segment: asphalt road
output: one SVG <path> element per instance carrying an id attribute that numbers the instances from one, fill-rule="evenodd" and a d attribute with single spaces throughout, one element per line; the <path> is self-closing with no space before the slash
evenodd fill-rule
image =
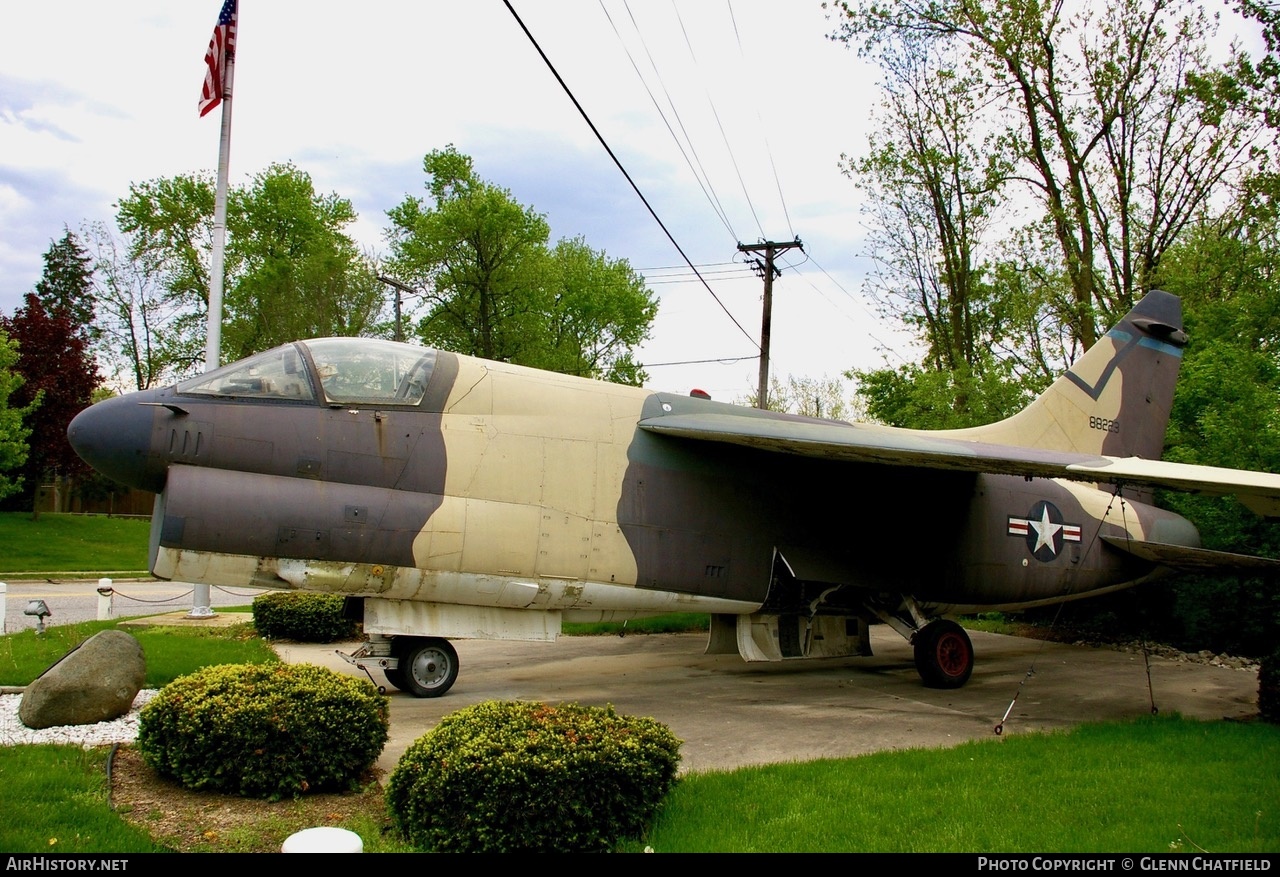
<path id="1" fill-rule="evenodd" d="M 7 584 L 2 633 L 12 633 L 37 627 L 35 617 L 23 614 L 29 602 L 36 599 L 43 600 L 52 613 L 45 621 L 46 625 L 66 624 L 98 619 L 98 580 L 40 580 L 8 581 L 0 573 L 0 582 Z M 120 618 L 178 611 L 190 612 L 193 607 L 192 587 L 190 583 L 127 579 L 112 582 L 113 600 L 109 617 Z M 210 588 L 210 605 L 216 611 L 219 607 L 248 606 L 261 590 Z"/>

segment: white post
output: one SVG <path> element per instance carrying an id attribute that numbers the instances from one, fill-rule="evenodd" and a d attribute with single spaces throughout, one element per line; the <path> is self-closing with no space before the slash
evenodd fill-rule
<path id="1" fill-rule="evenodd" d="M 7 633 L 7 584 L 0 581 L 0 634 Z"/>
<path id="2" fill-rule="evenodd" d="M 359 835 L 349 830 L 330 826 L 323 826 L 301 830 L 289 836 L 282 844 L 281 853 L 363 853 L 363 841 Z"/>
<path id="3" fill-rule="evenodd" d="M 104 577 L 98 580 L 97 594 L 98 592 L 97 619 L 101 621 L 110 619 L 112 615 L 114 592 L 112 578 Z"/>

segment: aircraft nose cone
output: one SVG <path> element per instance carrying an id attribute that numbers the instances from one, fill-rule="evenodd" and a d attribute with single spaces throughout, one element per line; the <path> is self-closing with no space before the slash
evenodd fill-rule
<path id="1" fill-rule="evenodd" d="M 80 412 L 69 424 L 67 434 L 70 444 L 83 460 L 103 475 L 133 487 L 158 493 L 164 486 L 164 466 L 150 452 L 154 407 L 145 403 L 154 401 L 155 391 L 145 391 L 101 401 Z"/>

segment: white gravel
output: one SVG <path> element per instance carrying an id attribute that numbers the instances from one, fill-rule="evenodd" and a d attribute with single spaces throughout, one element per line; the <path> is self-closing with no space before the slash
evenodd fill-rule
<path id="1" fill-rule="evenodd" d="M 36 730 L 24 726 L 18 716 L 22 694 L 0 695 L 0 745 L 12 745 L 36 743 L 64 743 L 77 744 L 88 747 L 133 741 L 137 735 L 140 709 L 158 693 L 155 689 L 143 689 L 138 693 L 129 712 L 119 719 L 87 725 L 65 726 Z"/>

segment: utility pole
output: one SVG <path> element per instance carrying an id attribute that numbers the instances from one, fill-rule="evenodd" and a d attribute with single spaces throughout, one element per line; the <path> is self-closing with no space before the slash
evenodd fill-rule
<path id="1" fill-rule="evenodd" d="M 380 275 L 376 278 L 383 283 L 391 286 L 396 290 L 394 298 L 394 316 L 395 324 L 394 341 L 404 341 L 401 310 L 401 292 L 413 295 L 421 295 L 417 290 L 395 279 L 385 275 Z"/>
<path id="2" fill-rule="evenodd" d="M 764 253 L 764 260 L 755 259 L 753 263 L 758 274 L 762 275 L 764 282 L 764 292 L 761 337 L 757 408 L 767 409 L 768 380 L 772 297 L 772 283 L 775 276 L 780 276 L 781 272 L 775 265 L 775 256 L 779 253 L 794 248 L 799 248 L 803 252 L 802 241 L 797 237 L 791 242 L 779 243 L 770 241 L 748 245 L 739 243 L 737 249 L 741 252 Z"/>

